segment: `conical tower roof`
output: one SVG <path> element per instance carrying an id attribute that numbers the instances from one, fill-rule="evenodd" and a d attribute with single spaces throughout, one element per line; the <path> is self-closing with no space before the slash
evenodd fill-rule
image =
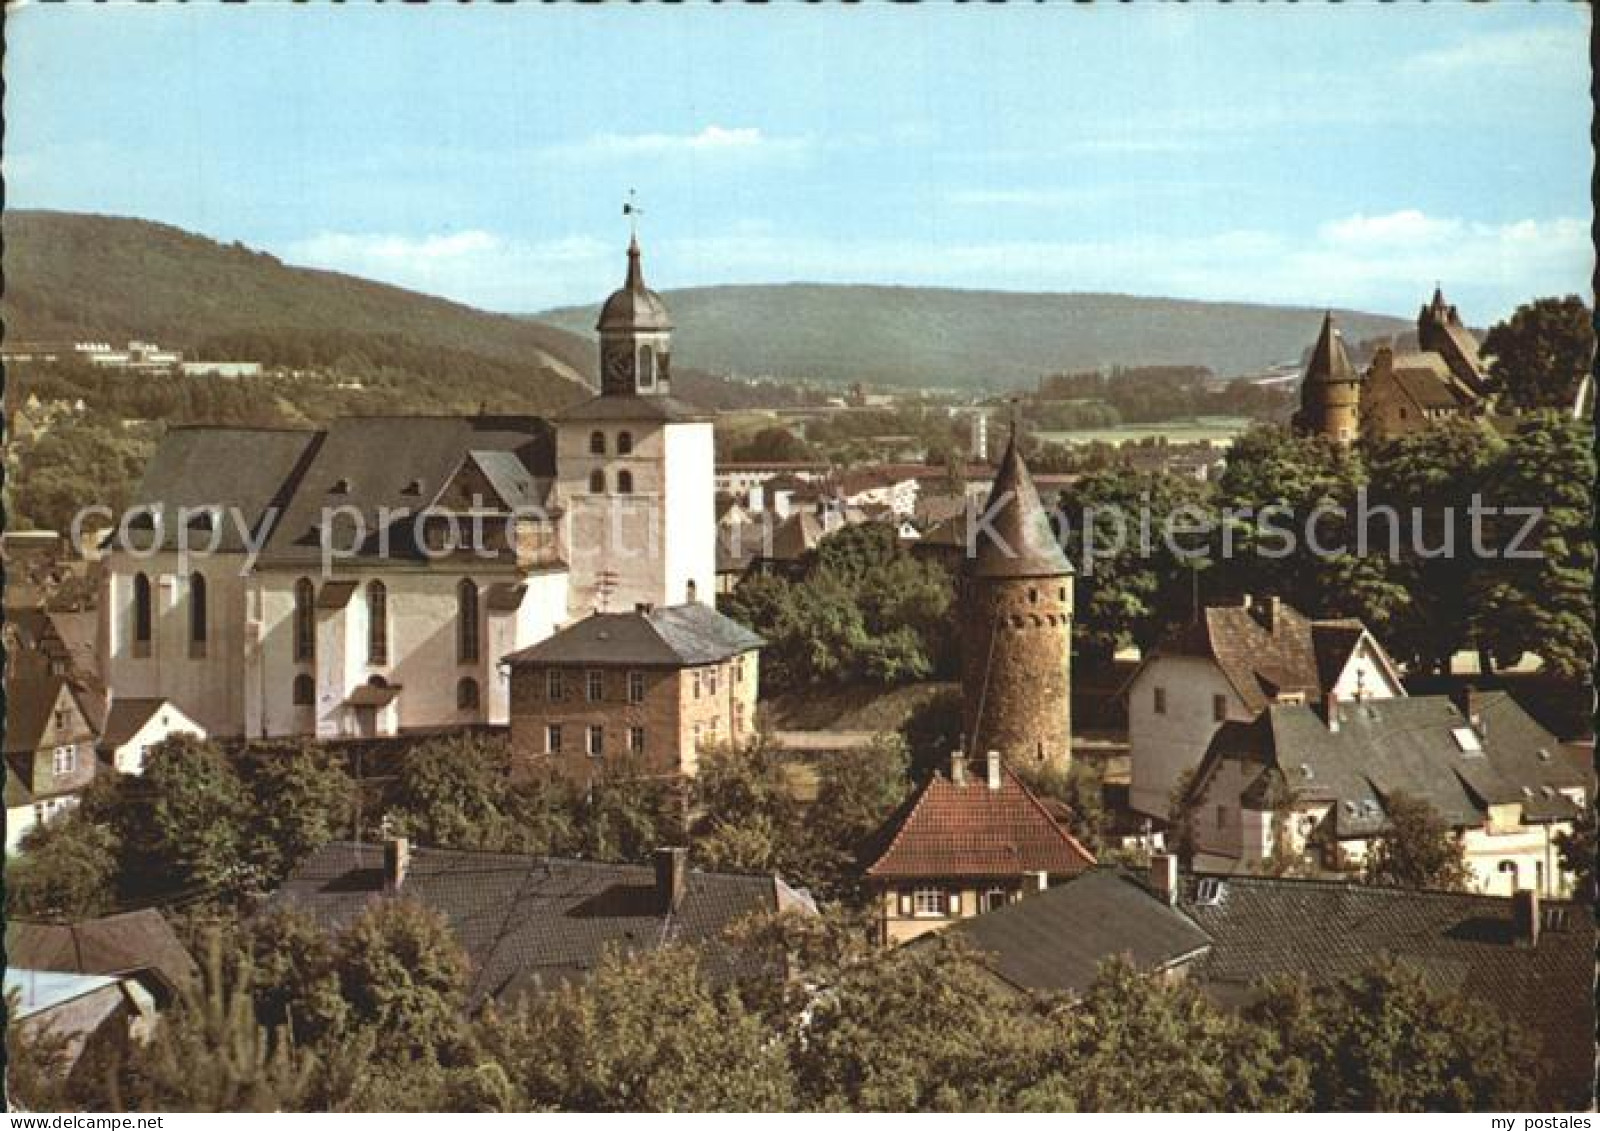
<path id="1" fill-rule="evenodd" d="M 1318 339 L 1310 357 L 1305 376 L 1306 382 L 1346 382 L 1358 380 L 1358 376 L 1346 353 L 1341 336 L 1334 327 L 1331 311 L 1326 314 Z"/>
<path id="2" fill-rule="evenodd" d="M 597 325 L 597 330 L 630 330 L 663 331 L 672 329 L 667 308 L 661 297 L 646 286 L 643 279 L 639 244 L 635 236 L 629 241 L 627 273 L 624 284 L 608 298 L 602 308 Z"/>
<path id="3" fill-rule="evenodd" d="M 984 509 L 968 536 L 968 576 L 991 578 L 1021 578 L 1071 575 L 1074 571 L 1055 534 L 1018 447 L 1014 428 Z"/>

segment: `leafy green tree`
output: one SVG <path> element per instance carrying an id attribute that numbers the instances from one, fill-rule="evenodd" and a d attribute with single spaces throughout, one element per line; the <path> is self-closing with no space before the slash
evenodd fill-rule
<path id="1" fill-rule="evenodd" d="M 794 876 L 798 870 L 808 870 L 810 837 L 801 820 L 801 811 L 794 797 L 786 762 L 776 747 L 760 736 L 746 745 L 717 748 L 703 755 L 694 783 L 694 803 L 697 815 L 692 831 L 694 853 L 707 869 L 778 873 Z"/>
<path id="2" fill-rule="evenodd" d="M 401 1052 L 420 1057 L 437 1056 L 456 1047 L 462 1038 L 462 1009 L 469 976 L 469 962 L 447 923 L 438 913 L 409 899 L 377 901 L 339 935 L 336 961 L 344 998 L 350 1005 L 355 1023 L 376 1029 L 386 1056 Z"/>
<path id="3" fill-rule="evenodd" d="M 7 912 L 12 917 L 76 920 L 104 915 L 114 908 L 117 886 L 119 848 L 115 832 L 79 813 L 70 813 L 31 829 L 20 844 L 21 854 L 6 862 L 5 889 Z"/>
<path id="4" fill-rule="evenodd" d="M 351 1008 L 342 995 L 336 939 L 303 913 L 290 908 L 273 907 L 251 919 L 242 929 L 242 950 L 254 972 L 252 987 L 257 1018 L 262 1025 L 288 1033 L 301 1046 L 319 1046 L 331 1036 L 342 1032 L 351 1024 Z"/>
<path id="5" fill-rule="evenodd" d="M 418 744 L 406 753 L 389 799 L 387 814 L 391 830 L 431 846 L 476 850 L 499 849 L 505 834 L 505 818 L 500 805 L 506 793 L 504 752 L 469 733 Z"/>
<path id="6" fill-rule="evenodd" d="M 247 828 L 247 853 L 267 886 L 274 886 L 318 847 L 350 832 L 355 786 L 342 761 L 323 748 L 303 743 L 290 747 L 253 748 L 243 767 L 251 796 L 252 816 Z"/>
<path id="7" fill-rule="evenodd" d="M 827 865 L 835 874 L 835 883 L 855 871 L 856 854 L 865 841 L 877 832 L 907 797 L 911 787 L 909 749 L 904 739 L 896 733 L 877 736 L 869 746 L 831 752 L 818 766 L 819 781 L 816 798 L 806 823 L 819 844 L 819 852 L 828 855 Z"/>
<path id="8" fill-rule="evenodd" d="M 1600 842 L 1597 838 L 1597 822 L 1595 808 L 1591 805 L 1582 808 L 1570 831 L 1558 834 L 1557 843 L 1562 870 L 1574 877 L 1574 889 L 1578 898 L 1592 904 L 1597 900 L 1596 866 L 1600 848 Z"/>
<path id="9" fill-rule="evenodd" d="M 1509 663 L 1526 651 L 1540 656 L 1549 672 L 1573 684 L 1586 682 L 1594 654 L 1593 562 L 1594 554 L 1592 486 L 1596 469 L 1590 429 L 1556 413 L 1536 413 L 1522 418 L 1494 464 L 1485 487 L 1486 501 L 1501 513 L 1488 522 L 1485 543 L 1494 556 L 1477 567 L 1481 576 L 1468 609 L 1480 640 L 1489 652 Z"/>
<path id="10" fill-rule="evenodd" d="M 781 426 L 770 426 L 759 429 L 747 440 L 734 449 L 729 458 L 735 461 L 758 461 L 811 462 L 820 458 L 817 450 L 789 429 Z"/>
<path id="11" fill-rule="evenodd" d="M 555 786 L 565 797 L 564 808 L 571 816 L 570 840 L 551 849 L 602 860 L 645 862 L 659 846 L 681 843 L 685 832 L 683 789 L 680 781 L 663 775 L 641 759 L 630 756 L 608 764 L 605 773 L 586 790 Z"/>
<path id="12" fill-rule="evenodd" d="M 1581 379 L 1590 372 L 1595 348 L 1593 314 L 1580 297 L 1571 294 L 1563 298 L 1547 297 L 1518 307 L 1509 320 L 1492 326 L 1483 340 L 1483 352 L 1490 356 L 1489 373 L 1492 383 L 1508 405 L 1521 409 L 1550 408 L 1571 411 Z"/>
<path id="13" fill-rule="evenodd" d="M 121 836 L 123 887 L 137 893 L 161 893 L 176 890 L 217 898 L 229 898 L 257 882 L 245 860 L 246 829 L 252 815 L 249 794 L 238 773 L 216 744 L 180 734 L 159 744 L 147 753 L 143 776 L 115 781 L 105 791 L 82 803 L 89 819 L 105 819 Z"/>
<path id="14" fill-rule="evenodd" d="M 124 1061 L 112 1076 L 109 1100 L 111 1110 L 256 1111 L 296 1110 L 302 1106 L 314 1069 L 313 1059 L 281 1030 L 270 1030 L 257 1022 L 251 998 L 253 975 L 247 962 L 226 963 L 220 943 L 212 943 L 200 986 L 184 988 L 179 1004 L 165 1016 L 148 1043 L 127 1041 Z M 235 976 L 225 974 L 231 965 Z"/>
<path id="15" fill-rule="evenodd" d="M 1395 793 L 1385 800 L 1387 826 L 1370 842 L 1363 868 L 1364 882 L 1374 885 L 1457 891 L 1469 890 L 1472 874 L 1466 862 L 1464 845 L 1448 824 L 1425 800 Z"/>
<path id="16" fill-rule="evenodd" d="M 9 988 L 5 994 L 5 1088 L 8 1111 L 58 1111 L 66 1109 L 64 1087 L 70 1062 L 70 1040 L 48 1024 L 24 1024 L 18 1019 L 19 991 Z"/>
<path id="17" fill-rule="evenodd" d="M 834 1111 L 974 1111 L 1000 1109 L 1042 1075 L 1050 1060 L 1052 1029 L 1040 1011 L 1004 985 L 954 940 L 941 939 L 881 953 L 873 960 L 846 967 L 812 1000 L 809 1022 L 793 1042 L 792 1058 L 805 1106 Z"/>
<path id="18" fill-rule="evenodd" d="M 683 947 L 670 947 L 636 956 L 610 953 L 586 982 L 527 1002 L 519 1012 L 487 1024 L 483 1043 L 532 1105 L 570 1111 L 782 1111 L 794 1102 L 785 1048 L 732 993 L 715 991 L 706 980 L 695 952 Z"/>
<path id="19" fill-rule="evenodd" d="M 1416 969 L 1385 961 L 1371 969 L 1313 989 L 1299 981 L 1276 982 L 1248 1014 L 1251 1020 L 1277 1035 L 1286 1056 L 1311 1068 L 1312 1109 L 1343 1111 L 1447 1111 L 1531 1110 L 1574 1102 L 1575 1097 L 1538 1096 L 1539 1064 L 1530 1040 L 1520 1028 L 1463 995 L 1431 988 Z"/>
<path id="20" fill-rule="evenodd" d="M 1075 761 L 1067 768 L 1052 764 L 1024 764 L 1016 767 L 1016 772 L 1028 788 L 1038 796 L 1060 802 L 1067 810 L 1066 826 L 1075 837 L 1093 852 L 1099 853 L 1103 847 L 1102 834 L 1107 817 L 1104 795 L 1103 773 L 1098 767 L 1085 762 Z"/>
<path id="21" fill-rule="evenodd" d="M 1052 1058 L 1053 1071 L 1024 1092 L 1020 1102 L 1024 1107 L 1092 1111 L 1292 1111 L 1304 1108 L 1309 1098 L 1307 1065 L 1286 1056 L 1270 1032 L 1211 1005 L 1191 983 L 1169 983 L 1140 974 L 1128 962 L 1117 959 L 1106 962 L 1084 998 L 1060 1006 L 1055 1017 L 1063 1032 Z"/>

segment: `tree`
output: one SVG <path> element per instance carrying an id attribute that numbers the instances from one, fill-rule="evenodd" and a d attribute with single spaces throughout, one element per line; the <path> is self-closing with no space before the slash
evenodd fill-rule
<path id="1" fill-rule="evenodd" d="M 1489 373 L 1493 387 L 1510 406 L 1521 409 L 1551 408 L 1571 411 L 1581 379 L 1591 371 L 1595 342 L 1592 313 L 1580 297 L 1571 294 L 1564 298 L 1546 297 L 1518 307 L 1511 318 L 1490 328 L 1483 342 L 1483 352 L 1490 356 Z"/>
<path id="2" fill-rule="evenodd" d="M 834 751 L 819 762 L 817 795 L 807 824 L 840 873 L 853 871 L 856 852 L 904 801 L 910 789 L 910 754 L 905 740 L 896 734 L 877 735 L 869 746 Z"/>
<path id="3" fill-rule="evenodd" d="M 251 812 L 249 795 L 237 772 L 214 743 L 179 734 L 155 746 L 147 755 L 143 776 L 117 780 L 96 800 L 84 799 L 85 815 L 97 820 L 102 814 L 121 835 L 123 885 L 137 893 L 163 893 L 176 889 L 217 898 L 229 898 L 256 883 L 244 859 L 245 831 Z"/>
<path id="4" fill-rule="evenodd" d="M 1054 1110 L 1117 1111 L 1289 1111 L 1303 1109 L 1309 1097 L 1307 1065 L 1295 1058 L 1286 1058 L 1270 1032 L 1211 1005 L 1189 982 L 1169 983 L 1143 975 L 1122 959 L 1106 961 L 1083 999 L 1059 1006 L 1055 1020 L 1064 1032 L 1050 1073 L 1023 1094 L 1022 1106 Z"/>
<path id="5" fill-rule="evenodd" d="M 506 794 L 505 754 L 473 734 L 463 734 L 430 741 L 415 746 L 406 753 L 390 797 L 387 814 L 392 830 L 432 846 L 474 850 L 494 850 L 502 848 L 506 832 L 501 803 Z"/>
<path id="6" fill-rule="evenodd" d="M 1538 1096 L 1539 1062 L 1524 1031 L 1464 995 L 1431 988 L 1416 969 L 1386 962 L 1314 990 L 1302 981 L 1277 981 L 1246 1016 L 1278 1036 L 1285 1055 L 1310 1067 L 1312 1096 L 1308 1106 L 1316 1110 L 1355 1111 L 1447 1111 L 1530 1110 L 1573 1103 L 1577 1097 Z"/>
<path id="7" fill-rule="evenodd" d="M 63 1087 L 70 1062 L 69 1039 L 46 1023 L 25 1024 L 17 1016 L 19 1005 L 19 991 L 13 988 L 5 991 L 6 1026 L 5 1031 L 5 1089 L 9 1111 L 59 1111 L 65 1109 Z"/>
<path id="8" fill-rule="evenodd" d="M 1574 890 L 1578 898 L 1593 905 L 1597 898 L 1596 872 L 1597 858 L 1600 848 L 1596 833 L 1597 827 L 1596 812 L 1593 806 L 1586 805 L 1581 810 L 1570 831 L 1558 834 L 1557 841 L 1562 870 L 1574 876 Z"/>
<path id="9" fill-rule="evenodd" d="M 324 748 L 301 744 L 290 747 L 253 748 L 244 769 L 254 811 L 246 832 L 249 842 L 246 852 L 267 886 L 274 886 L 315 849 L 349 831 L 355 784 L 341 762 Z"/>
<path id="10" fill-rule="evenodd" d="M 115 832 L 75 811 L 35 827 L 23 839 L 19 856 L 7 862 L 5 881 L 7 913 L 14 918 L 50 918 L 72 921 L 104 915 L 114 907 L 118 869 L 118 844 Z"/>
<path id="11" fill-rule="evenodd" d="M 750 744 L 714 749 L 703 755 L 694 783 L 694 803 L 697 815 L 692 831 L 694 852 L 706 868 L 729 871 L 778 872 L 793 876 L 798 871 L 808 871 L 811 840 L 794 797 L 782 753 L 760 735 Z"/>
<path id="12" fill-rule="evenodd" d="M 819 455 L 816 449 L 789 429 L 781 426 L 769 426 L 760 429 L 747 440 L 735 448 L 729 458 L 735 461 L 786 462 L 812 462 L 817 460 Z"/>
<path id="13" fill-rule="evenodd" d="M 254 972 L 252 987 L 257 1019 L 262 1025 L 288 1033 L 300 1046 L 317 1046 L 347 1029 L 352 1018 L 351 1008 L 342 995 L 336 939 L 302 912 L 276 906 L 251 919 L 241 930 L 242 951 Z"/>
<path id="14" fill-rule="evenodd" d="M 123 1062 L 112 1075 L 109 1103 L 102 1105 L 114 1110 L 257 1111 L 293 1110 L 301 1107 L 315 1066 L 309 1053 L 296 1047 L 285 1031 L 258 1025 L 250 994 L 254 976 L 247 961 L 225 962 L 221 942 L 213 939 L 199 986 L 183 988 L 178 1005 L 161 1021 L 148 1043 L 126 1042 Z"/>
<path id="15" fill-rule="evenodd" d="M 637 955 L 608 954 L 588 981 L 530 1001 L 508 1018 L 491 1020 L 485 1028 L 484 1044 L 522 1091 L 524 1103 L 569 1111 L 599 1112 L 684 1111 L 779 1111 L 788 1109 L 794 1097 L 784 1047 L 732 993 L 715 991 L 705 978 L 696 952 L 680 946 Z"/>
<path id="16" fill-rule="evenodd" d="M 467 958 L 445 920 L 436 912 L 410 899 L 376 901 L 339 936 L 336 960 L 344 999 L 349 1003 L 355 1023 L 376 1028 L 386 1057 L 401 1053 L 424 1058 L 434 1057 L 454 1047 L 462 1037 L 461 1014 L 470 970 Z"/>
<path id="17" fill-rule="evenodd" d="M 1366 856 L 1363 873 L 1364 882 L 1375 885 L 1458 891 L 1469 890 L 1471 872 L 1466 862 L 1464 844 L 1426 800 L 1396 793 L 1385 800 L 1387 822 L 1384 830 L 1371 840 Z"/>
<path id="18" fill-rule="evenodd" d="M 1081 761 L 1075 761 L 1068 767 L 1045 763 L 1022 764 L 1015 771 L 1028 788 L 1038 796 L 1055 800 L 1065 806 L 1069 815 L 1065 823 L 1069 832 L 1097 855 L 1103 847 L 1102 832 L 1106 818 L 1103 775 L 1100 767 Z"/>

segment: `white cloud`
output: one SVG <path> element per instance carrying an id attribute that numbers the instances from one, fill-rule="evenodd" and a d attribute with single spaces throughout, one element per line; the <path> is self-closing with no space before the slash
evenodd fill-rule
<path id="1" fill-rule="evenodd" d="M 1521 70 L 1533 75 L 1545 74 L 1553 70 L 1567 70 L 1586 62 L 1588 55 L 1588 31 L 1580 21 L 1563 27 L 1550 26 L 1480 34 L 1462 39 L 1452 44 L 1422 52 L 1413 60 L 1420 69 L 1439 74 L 1473 73 L 1495 70 Z"/>
<path id="2" fill-rule="evenodd" d="M 681 134 L 654 132 L 631 134 L 601 133 L 579 141 L 554 144 L 543 151 L 545 156 L 570 160 L 620 160 L 651 156 L 668 156 L 681 155 L 699 157 L 740 156 L 791 156 L 804 152 L 810 144 L 808 139 L 799 137 L 770 137 L 757 127 L 749 126 L 728 127 L 711 124 L 694 133 Z"/>
<path id="3" fill-rule="evenodd" d="M 1585 219 L 1563 218 L 1487 223 L 1408 210 L 1385 214 L 1339 217 L 1312 228 L 1304 239 L 1244 226 L 1181 239 L 1137 232 L 1085 239 L 940 241 L 905 238 L 862 240 L 806 237 L 756 220 L 730 219 L 722 233 L 702 240 L 654 238 L 647 249 L 647 273 L 657 287 L 796 281 L 874 283 L 1049 291 L 1101 291 L 1162 296 L 1344 307 L 1408 314 L 1439 280 L 1470 322 L 1494 321 L 1524 300 L 1547 293 L 1586 293 L 1594 259 Z M 581 235 L 526 242 L 476 230 L 428 235 L 323 233 L 283 249 L 288 260 L 374 278 L 498 310 L 528 312 L 553 306 L 596 302 L 620 282 L 623 264 L 618 244 Z"/>

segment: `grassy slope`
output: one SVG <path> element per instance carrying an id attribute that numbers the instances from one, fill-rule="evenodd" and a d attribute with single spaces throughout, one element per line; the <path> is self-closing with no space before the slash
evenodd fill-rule
<path id="1" fill-rule="evenodd" d="M 1315 339 L 1322 313 L 1315 309 L 1091 294 L 1040 294 L 924 288 L 793 284 L 696 288 L 665 293 L 678 327 L 674 359 L 706 370 L 771 373 L 781 377 L 994 389 L 1033 384 L 1041 374 L 1110 364 L 1204 364 L 1223 374 L 1245 373 L 1300 357 Z M 1336 311 L 1349 341 L 1406 330 L 1408 321 L 1381 315 Z M 594 323 L 594 309 L 587 307 L 548 311 L 537 318 L 582 333 Z"/>

